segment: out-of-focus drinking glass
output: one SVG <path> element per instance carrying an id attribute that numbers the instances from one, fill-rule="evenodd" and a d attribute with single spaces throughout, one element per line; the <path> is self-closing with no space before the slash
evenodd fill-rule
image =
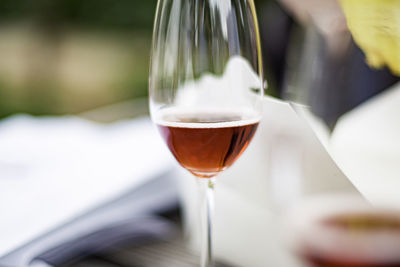
<path id="1" fill-rule="evenodd" d="M 400 211 L 396 209 L 377 208 L 360 199 L 348 196 L 342 197 L 317 198 L 298 207 L 289 217 L 291 234 L 288 240 L 292 250 L 307 266 L 320 267 L 330 266 L 339 267 L 387 267 L 400 266 Z"/>

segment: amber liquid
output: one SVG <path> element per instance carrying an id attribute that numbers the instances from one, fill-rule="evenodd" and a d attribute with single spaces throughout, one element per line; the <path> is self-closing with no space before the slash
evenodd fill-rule
<path id="1" fill-rule="evenodd" d="M 242 116 L 233 114 L 196 114 L 180 116 L 181 115 L 174 115 L 164 116 L 162 122 L 157 124 L 161 134 L 173 155 L 182 166 L 198 177 L 207 178 L 212 177 L 233 164 L 246 148 L 254 135 L 258 125 L 258 121 L 254 120 L 244 120 Z"/>

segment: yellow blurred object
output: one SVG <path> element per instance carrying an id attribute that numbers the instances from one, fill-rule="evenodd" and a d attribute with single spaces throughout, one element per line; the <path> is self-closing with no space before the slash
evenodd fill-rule
<path id="1" fill-rule="evenodd" d="M 345 14 L 349 30 L 352 34 L 355 41 L 364 52 L 366 56 L 367 63 L 371 66 L 377 68 L 388 66 L 393 74 L 400 76 L 400 0 L 340 0 L 343 10 Z"/>

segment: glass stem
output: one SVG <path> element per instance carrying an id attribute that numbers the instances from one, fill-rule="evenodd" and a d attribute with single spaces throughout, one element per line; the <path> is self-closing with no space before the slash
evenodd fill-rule
<path id="1" fill-rule="evenodd" d="M 215 180 L 211 178 L 197 178 L 200 190 L 200 209 L 201 231 L 201 263 L 201 267 L 210 267 L 214 266 L 213 262 L 212 251 L 212 229 L 213 225 L 214 205 L 214 190 Z"/>

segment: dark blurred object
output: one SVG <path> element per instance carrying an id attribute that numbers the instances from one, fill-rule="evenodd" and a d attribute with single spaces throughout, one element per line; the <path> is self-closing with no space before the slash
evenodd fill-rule
<path id="1" fill-rule="evenodd" d="M 115 247 L 102 253 L 98 253 L 71 265 L 67 266 L 74 267 L 114 267 L 118 266 L 131 267 L 198 267 L 198 256 L 194 254 L 187 247 L 184 239 L 180 236 L 169 240 L 154 240 L 148 243 L 139 245 L 131 245 Z M 214 267 L 234 267 L 234 265 L 227 264 L 223 262 L 217 261 Z"/>
<path id="2" fill-rule="evenodd" d="M 335 53 L 329 49 L 328 41 L 315 29 L 309 28 L 300 39 L 302 39 L 304 43 L 292 49 L 288 64 L 292 64 L 288 69 L 286 87 L 282 95 L 283 98 L 297 103 L 309 105 L 313 114 L 322 119 L 331 130 L 333 130 L 338 119 L 347 112 L 355 108 L 369 99 L 382 92 L 397 82 L 399 78 L 392 75 L 388 69 L 384 69 L 378 70 L 370 68 L 365 61 L 365 56 L 362 52 L 354 43 L 352 39 L 343 44 L 343 49 Z M 300 57 L 297 55 L 304 55 Z"/>
<path id="3" fill-rule="evenodd" d="M 157 243 L 161 241 L 166 241 L 173 238 L 178 234 L 178 230 L 174 224 L 166 218 L 154 216 L 146 216 L 148 217 L 135 218 L 128 220 L 119 223 L 105 228 L 99 231 L 89 234 L 50 250 L 43 254 L 35 258 L 35 260 L 41 260 L 53 266 L 68 266 L 73 263 L 92 255 L 104 252 L 131 244 L 135 244 L 139 247 L 150 243 Z"/>
<path id="4" fill-rule="evenodd" d="M 258 11 L 259 15 L 260 33 L 262 42 L 264 69 L 265 69 L 264 74 L 268 82 L 268 90 L 265 92 L 269 95 L 278 96 L 281 94 L 284 84 L 286 65 L 289 43 L 291 37 L 292 29 L 295 23 L 289 14 L 282 8 L 280 4 L 275 1 L 265 1 L 260 3 L 260 7 Z"/>
<path id="5" fill-rule="evenodd" d="M 310 0 L 303 2 L 288 0 L 283 0 L 279 2 L 266 2 L 261 10 L 260 21 L 266 67 L 266 76 L 269 80 L 270 87 L 267 94 L 310 106 L 312 112 L 323 120 L 329 128 L 333 129 L 337 121 L 341 116 L 389 87 L 400 79 L 392 75 L 388 69 L 375 70 L 367 65 L 364 54 L 355 44 L 345 24 L 345 19 L 339 6 L 335 0 L 316 1 Z"/>
<path id="6" fill-rule="evenodd" d="M 96 252 L 102 251 L 113 246 L 129 243 L 141 244 L 155 240 L 166 240 L 175 236 L 179 232 L 175 221 L 170 219 L 174 217 L 179 206 L 177 185 L 172 172 L 153 179 L 149 182 L 131 191 L 117 199 L 103 205 L 53 230 L 8 254 L 0 259 L 0 266 L 25 266 L 30 262 L 36 259 L 42 260 L 56 266 L 61 266 Z"/>
<path id="7" fill-rule="evenodd" d="M 296 37 L 304 42 L 300 42 L 296 45 L 293 44 L 288 61 L 289 67 L 286 74 L 287 84 L 281 96 L 284 99 L 310 106 L 312 113 L 323 120 L 332 131 L 338 119 L 347 112 L 355 108 L 369 99 L 382 92 L 398 81 L 400 79 L 392 75 L 388 69 L 384 69 L 378 70 L 370 68 L 365 61 L 365 56 L 362 52 L 355 44 L 352 39 L 344 42 L 342 47 L 337 51 L 330 50 L 328 40 L 315 29 L 311 26 L 305 32 L 301 32 L 302 37 Z"/>
<path id="8" fill-rule="evenodd" d="M 102 29 L 105 27 L 121 30 L 126 29 L 146 29 L 151 31 L 152 29 L 156 0 L 145 1 L 135 0 L 121 0 L 117 1 L 109 0 L 61 0 L 57 1 L 47 0 L 39 0 L 35 1 L 23 0 L 3 0 L 0 4 L 0 23 L 8 22 L 18 20 L 30 20 L 45 28 L 56 27 L 60 28 L 70 26 L 96 27 Z"/>

